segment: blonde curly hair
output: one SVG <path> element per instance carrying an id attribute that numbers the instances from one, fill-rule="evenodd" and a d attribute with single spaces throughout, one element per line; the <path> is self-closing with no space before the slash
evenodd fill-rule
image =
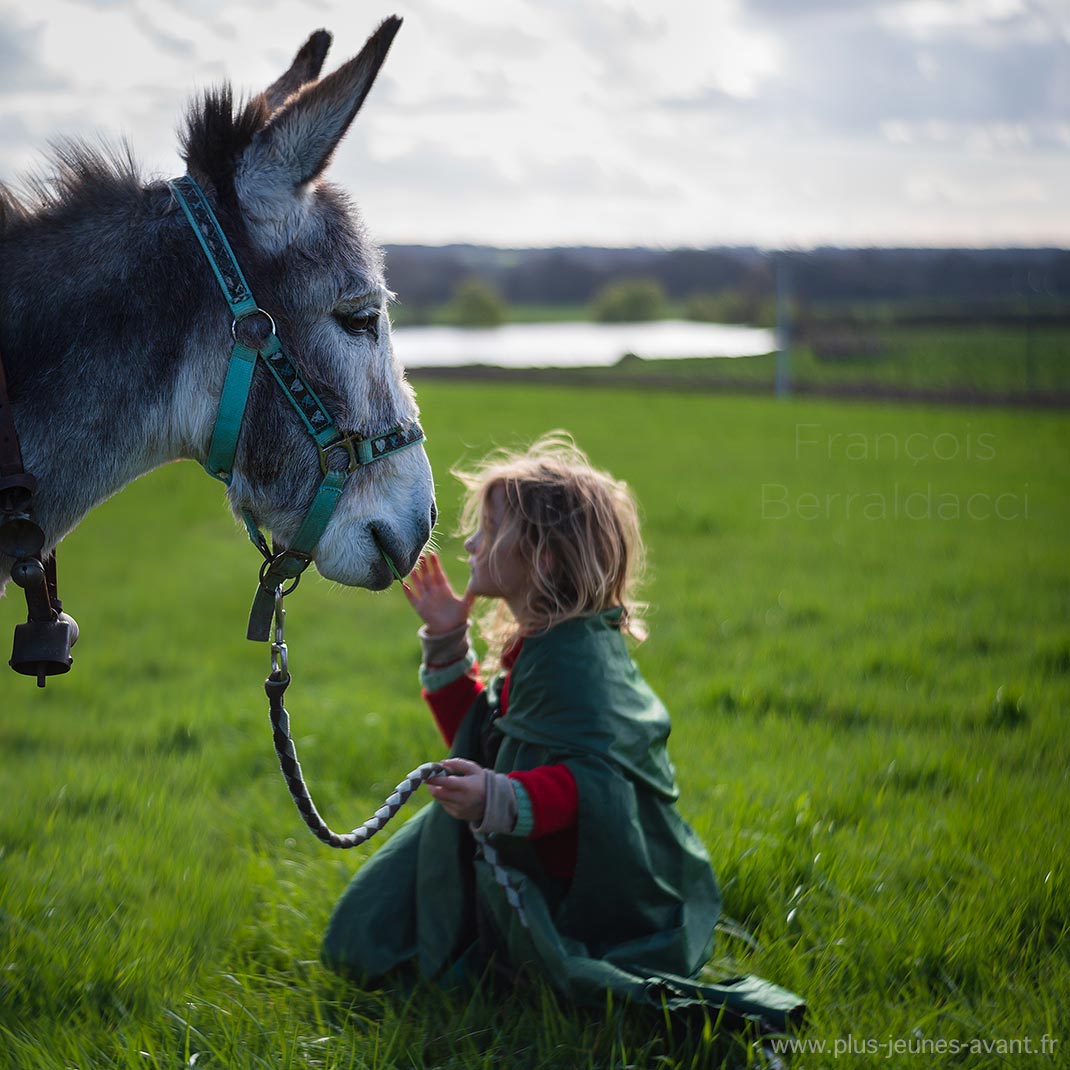
<path id="1" fill-rule="evenodd" d="M 567 432 L 554 430 L 540 437 L 527 450 L 496 450 L 472 469 L 456 468 L 451 470 L 467 489 L 460 520 L 460 534 L 472 533 L 482 520 L 492 489 L 503 488 L 506 515 L 487 553 L 491 571 L 503 544 L 510 542 L 530 569 L 531 580 L 524 617 L 525 631 L 541 631 L 569 618 L 590 616 L 618 606 L 623 608 L 621 629 L 639 641 L 647 636 L 641 613 L 646 606 L 635 597 L 645 567 L 645 549 L 641 536 L 637 502 L 627 484 L 594 467 Z M 481 633 L 489 645 L 492 664 L 497 664 L 505 647 L 522 632 L 505 601 L 497 599 L 489 611 L 478 618 Z"/>

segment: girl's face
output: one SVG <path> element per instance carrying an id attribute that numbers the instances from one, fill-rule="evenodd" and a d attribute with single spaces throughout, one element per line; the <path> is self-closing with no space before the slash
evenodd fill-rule
<path id="1" fill-rule="evenodd" d="M 471 573 L 466 592 L 478 596 L 502 598 L 508 603 L 518 621 L 526 605 L 530 579 L 527 565 L 519 553 L 514 535 L 507 535 L 498 545 L 492 561 L 489 553 L 506 518 L 507 503 L 504 488 L 499 484 L 492 487 L 485 500 L 479 527 L 463 544 L 468 553 Z"/>

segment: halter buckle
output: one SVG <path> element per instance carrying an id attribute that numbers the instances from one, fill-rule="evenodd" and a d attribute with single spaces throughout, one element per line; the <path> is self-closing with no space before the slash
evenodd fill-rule
<path id="1" fill-rule="evenodd" d="M 361 463 L 358 457 L 354 442 L 361 440 L 361 436 L 345 432 L 339 432 L 340 438 L 326 445 L 317 444 L 321 474 L 326 475 L 329 469 L 328 454 L 333 450 L 340 448 L 344 450 L 348 458 L 348 462 L 345 471 L 350 474 L 359 467 Z"/>

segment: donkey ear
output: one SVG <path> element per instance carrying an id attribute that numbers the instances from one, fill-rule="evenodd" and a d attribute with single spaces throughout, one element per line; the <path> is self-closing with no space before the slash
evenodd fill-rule
<path id="1" fill-rule="evenodd" d="M 314 32 L 298 52 L 289 69 L 265 90 L 264 95 L 270 112 L 274 113 L 285 103 L 287 99 L 308 83 L 315 81 L 318 77 L 332 40 L 331 34 L 323 28 Z"/>
<path id="2" fill-rule="evenodd" d="M 384 21 L 359 54 L 327 77 L 306 88 L 287 102 L 253 140 L 240 162 L 241 183 L 248 188 L 258 186 L 260 195 L 270 192 L 263 186 L 274 186 L 270 193 L 279 196 L 278 182 L 285 182 L 292 193 L 320 174 L 366 98 L 402 20 L 393 16 Z"/>

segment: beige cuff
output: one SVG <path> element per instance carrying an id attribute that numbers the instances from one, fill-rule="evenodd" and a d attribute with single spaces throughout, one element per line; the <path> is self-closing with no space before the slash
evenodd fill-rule
<path id="1" fill-rule="evenodd" d="M 422 647 L 422 663 L 429 667 L 439 667 L 451 664 L 464 658 L 470 650 L 469 626 L 467 622 L 447 632 L 429 635 L 426 625 L 421 626 L 418 632 Z"/>
<path id="2" fill-rule="evenodd" d="M 484 834 L 507 833 L 512 832 L 516 824 L 518 810 L 513 781 L 505 774 L 484 769 L 485 789 L 485 802 L 482 820 L 479 824 L 473 826 L 476 831 Z"/>

